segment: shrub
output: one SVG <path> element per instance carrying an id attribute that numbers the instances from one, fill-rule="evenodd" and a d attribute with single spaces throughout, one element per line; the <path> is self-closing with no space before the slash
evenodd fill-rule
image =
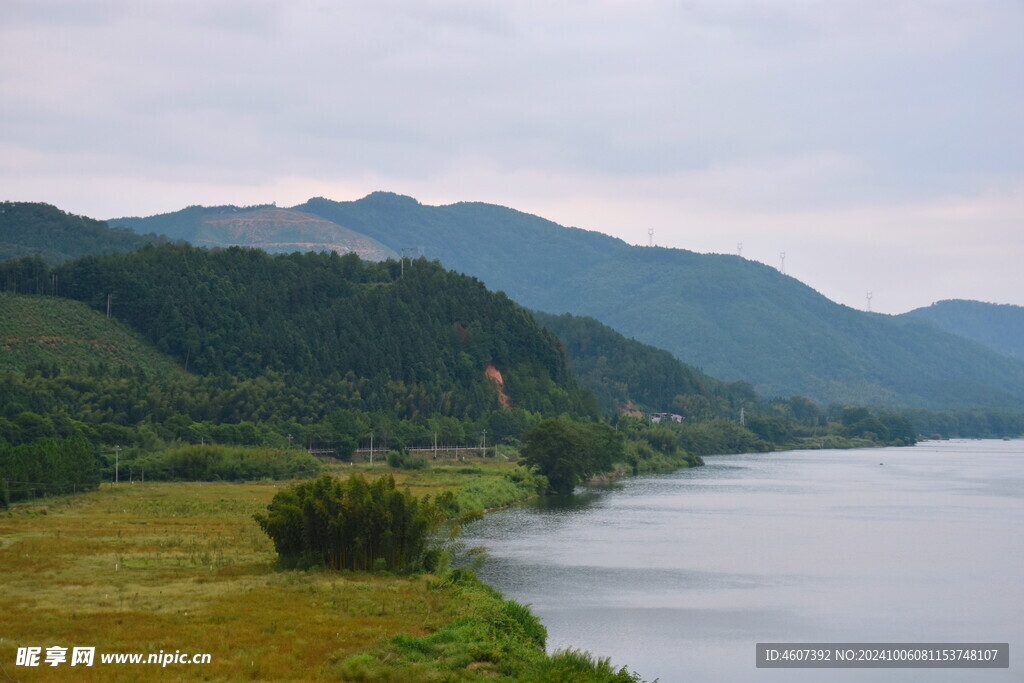
<path id="1" fill-rule="evenodd" d="M 391 468 L 411 470 L 421 470 L 426 468 L 428 463 L 423 457 L 415 456 L 411 456 L 406 453 L 394 450 L 388 452 L 387 460 L 388 464 Z"/>
<path id="2" fill-rule="evenodd" d="M 144 468 L 146 479 L 160 480 L 211 481 L 216 480 L 237 481 L 262 479 L 266 478 L 277 479 L 299 478 L 315 476 L 323 470 L 322 462 L 304 451 L 215 445 L 190 445 L 157 453 L 129 462 L 122 462 L 122 468 L 129 466 Z"/>
<path id="3" fill-rule="evenodd" d="M 313 566 L 318 565 L 333 569 L 406 571 L 419 568 L 422 564 L 429 534 L 440 524 L 441 516 L 428 498 L 422 500 L 396 489 L 393 477 L 388 475 L 370 484 L 360 475 L 352 475 L 345 483 L 324 475 L 313 481 L 305 482 L 276 493 L 265 515 L 254 515 L 255 520 L 273 541 L 282 565 L 288 567 Z"/>

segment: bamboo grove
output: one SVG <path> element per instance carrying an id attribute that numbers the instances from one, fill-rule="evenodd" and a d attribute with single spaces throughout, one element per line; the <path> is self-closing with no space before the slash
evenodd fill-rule
<path id="1" fill-rule="evenodd" d="M 326 475 L 277 492 L 266 513 L 254 516 L 257 522 L 273 541 L 282 565 L 286 567 L 319 566 L 334 569 L 365 570 L 401 570 L 415 569 L 423 557 L 429 535 L 441 521 L 441 512 L 428 498 L 422 500 L 396 488 L 393 477 L 387 475 L 371 483 L 359 475 L 353 475 L 343 482 Z"/>

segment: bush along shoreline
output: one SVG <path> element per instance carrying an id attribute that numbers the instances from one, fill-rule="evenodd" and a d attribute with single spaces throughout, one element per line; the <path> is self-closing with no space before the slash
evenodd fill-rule
<path id="1" fill-rule="evenodd" d="M 528 499 L 549 486 L 546 480 L 521 467 L 498 476 L 432 497 L 418 498 L 398 488 L 390 472 L 371 482 L 357 472 L 343 481 L 327 474 L 278 491 L 264 513 L 255 514 L 255 521 L 274 543 L 280 569 L 317 569 L 363 571 L 397 574 L 428 573 L 431 577 L 430 588 L 444 594 L 451 619 L 445 626 L 425 635 L 398 634 L 366 653 L 331 658 L 324 668 L 344 680 L 445 680 L 454 675 L 460 680 L 573 681 L 641 682 L 639 675 L 578 650 L 545 653 L 547 631 L 527 607 L 505 597 L 478 579 L 470 567 L 452 567 L 452 560 L 463 548 L 455 541 L 463 523 L 491 509 Z"/>

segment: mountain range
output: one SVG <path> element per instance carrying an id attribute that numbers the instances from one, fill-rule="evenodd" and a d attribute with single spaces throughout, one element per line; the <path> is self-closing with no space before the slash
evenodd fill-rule
<path id="1" fill-rule="evenodd" d="M 372 257 L 417 254 L 480 279 L 491 289 L 502 290 L 519 303 L 539 311 L 589 316 L 630 337 L 665 350 L 708 374 L 726 381 L 748 381 L 765 397 L 803 395 L 821 403 L 856 403 L 936 409 L 975 406 L 1024 408 L 1024 362 L 986 344 L 986 335 L 964 333 L 972 324 L 948 325 L 920 311 L 900 316 L 865 313 L 831 301 L 803 283 L 761 263 L 729 255 L 700 254 L 685 250 L 634 246 L 600 233 L 567 227 L 513 209 L 477 202 L 428 207 L 409 197 L 379 191 L 356 201 L 338 202 L 318 197 L 286 210 L 269 207 L 192 207 L 160 217 L 111 219 L 110 226 L 163 234 L 174 239 L 203 240 L 208 244 L 329 244 L 358 235 L 384 246 Z M 274 227 L 275 216 L 288 218 L 287 227 Z"/>

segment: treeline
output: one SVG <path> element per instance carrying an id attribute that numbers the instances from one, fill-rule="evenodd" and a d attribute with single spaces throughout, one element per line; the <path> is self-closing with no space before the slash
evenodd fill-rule
<path id="1" fill-rule="evenodd" d="M 626 415 L 617 416 L 612 423 L 586 423 L 562 418 L 544 420 L 524 435 L 521 450 L 522 462 L 546 478 L 551 492 L 565 495 L 589 480 L 613 473 L 632 473 L 668 471 L 702 464 L 704 455 L 758 452 L 795 448 L 844 448 L 881 445 L 913 445 L 916 441 L 916 430 L 905 416 L 885 411 L 873 411 L 860 407 L 836 407 L 823 414 L 807 399 L 775 400 L 767 404 L 774 412 L 753 416 L 743 424 L 719 418 L 652 423 L 645 419 Z M 794 407 L 801 418 L 793 417 Z"/>
<path id="2" fill-rule="evenodd" d="M 954 411 L 932 411 L 912 410 L 906 411 L 909 419 L 916 425 L 920 434 L 929 438 L 1011 438 L 1024 436 L 1024 414 L 1004 411 L 977 409 Z"/>
<path id="3" fill-rule="evenodd" d="M 751 411 L 745 414 L 743 421 L 715 418 L 675 421 L 670 418 L 655 425 L 633 416 L 620 416 L 613 422 L 618 430 L 642 439 L 667 455 L 674 445 L 692 456 L 749 452 L 765 452 L 782 449 L 803 448 L 840 448 L 877 445 L 912 446 L 917 440 L 918 428 L 907 416 L 885 409 L 835 405 L 823 410 L 803 396 L 789 399 L 753 402 Z"/>
<path id="4" fill-rule="evenodd" d="M 104 254 L 133 251 L 147 244 L 166 242 L 167 238 L 151 234 L 141 235 L 125 228 L 112 228 L 102 221 L 67 213 L 49 204 L 39 203 L 2 201 L 0 205 L 0 261 L 26 257 L 52 264 L 57 264 L 87 254 Z M 0 282 L 4 290 L 26 293 L 31 288 L 53 294 L 60 283 L 38 279 L 20 279 L 16 277 L 4 277 Z M 37 269 L 32 273 L 42 272 Z"/>
<path id="5" fill-rule="evenodd" d="M 100 481 L 100 473 L 92 445 L 80 436 L 73 436 L 65 439 L 51 438 L 40 438 L 18 445 L 0 443 L 0 507 L 4 507 L 11 503 L 37 497 L 80 492 L 96 488 Z"/>
<path id="6" fill-rule="evenodd" d="M 190 445 L 173 448 L 126 459 L 123 464 L 124 471 L 143 479 L 173 481 L 248 481 L 260 479 L 289 479 L 314 477 L 323 470 L 323 463 L 305 451 L 293 449 L 247 448 L 211 445 Z"/>
<path id="7" fill-rule="evenodd" d="M 914 445 L 920 430 L 905 414 L 882 408 L 834 405 L 824 411 L 806 397 L 793 397 L 789 399 L 773 399 L 757 406 L 757 410 L 746 421 L 746 427 L 760 438 L 774 444 L 806 444 L 814 447 L 815 439 L 827 443 L 830 438 L 856 439 L 882 445 Z"/>
<path id="8" fill-rule="evenodd" d="M 368 446 L 371 433 L 378 449 L 477 444 L 484 438 L 492 444 L 515 438 L 541 420 L 541 414 L 517 408 L 493 410 L 476 419 L 429 412 L 429 401 L 400 382 L 375 386 L 371 381 L 348 377 L 318 382 L 288 381 L 282 374 L 271 372 L 251 380 L 227 376 L 203 377 L 175 374 L 154 379 L 129 373 L 105 374 L 98 370 L 89 375 L 38 372 L 0 374 L 0 443 L 23 444 L 41 438 L 80 435 L 96 445 L 119 445 L 150 450 L 173 443 L 334 448 L 338 456 L 346 459 L 356 448 Z"/>

